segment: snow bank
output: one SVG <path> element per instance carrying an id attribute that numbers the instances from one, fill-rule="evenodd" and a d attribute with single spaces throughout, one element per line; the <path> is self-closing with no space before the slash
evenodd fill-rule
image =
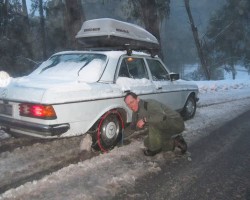
<path id="1" fill-rule="evenodd" d="M 10 83 L 11 79 L 11 78 L 8 73 L 4 71 L 0 71 L 0 87 L 5 87 Z"/>
<path id="2" fill-rule="evenodd" d="M 228 80 L 210 81 L 196 81 L 194 82 L 198 85 L 199 91 L 200 93 L 215 92 L 222 91 L 226 91 L 234 89 L 240 89 L 250 87 L 250 80 L 247 80 L 240 79 L 236 80 Z"/>

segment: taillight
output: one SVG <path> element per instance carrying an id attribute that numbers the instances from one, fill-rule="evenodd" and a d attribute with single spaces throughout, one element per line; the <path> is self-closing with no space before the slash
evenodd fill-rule
<path id="1" fill-rule="evenodd" d="M 49 105 L 33 104 L 27 103 L 22 103 L 20 104 L 19 105 L 19 114 L 22 116 L 38 118 L 45 119 L 56 119 L 57 117 L 55 112 L 53 106 Z"/>

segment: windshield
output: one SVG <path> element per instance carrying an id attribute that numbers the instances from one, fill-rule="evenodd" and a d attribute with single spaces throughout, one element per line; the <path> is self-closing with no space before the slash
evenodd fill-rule
<path id="1" fill-rule="evenodd" d="M 53 78 L 66 79 L 79 80 L 85 82 L 95 82 L 99 80 L 101 76 L 105 66 L 106 60 L 106 56 L 102 54 L 77 53 L 72 54 L 61 54 L 52 56 L 50 59 L 42 63 L 35 71 L 31 73 L 31 76 L 35 75 L 42 76 L 46 76 L 46 78 Z"/>

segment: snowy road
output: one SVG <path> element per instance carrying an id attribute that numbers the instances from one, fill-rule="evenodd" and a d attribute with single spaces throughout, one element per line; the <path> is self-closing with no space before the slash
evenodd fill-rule
<path id="1" fill-rule="evenodd" d="M 161 168 L 167 160 L 176 159 L 188 159 L 191 163 L 192 155 L 188 154 L 181 158 L 176 158 L 174 153 L 169 152 L 160 154 L 152 158 L 145 157 L 142 152 L 142 138 L 138 139 L 134 139 L 129 145 L 114 149 L 110 152 L 106 154 L 102 154 L 96 157 L 70 165 L 36 180 L 32 175 L 33 179 L 5 191 L 0 197 L 0 199 L 67 199 L 109 199 L 116 194 L 130 189 L 134 187 L 135 181 L 146 176 L 156 174 L 161 171 Z M 197 111 L 195 118 L 186 122 L 186 129 L 183 134 L 189 145 L 192 145 L 197 139 L 206 135 L 228 121 L 236 117 L 250 108 L 250 87 L 236 89 L 226 89 L 222 91 L 207 92 L 201 93 Z M 1 184 L 6 183 L 19 177 L 25 177 L 37 173 L 37 169 L 45 168 L 49 169 L 63 161 L 75 158 L 78 152 L 79 141 L 75 140 L 70 144 L 66 142 L 62 144 L 55 143 L 53 149 L 47 144 L 36 144 L 22 148 L 18 148 L 11 152 L 5 152 L 0 154 L 0 179 Z"/>
<path id="2" fill-rule="evenodd" d="M 135 186 L 132 190 L 122 192 L 113 198 L 115 200 L 119 199 L 152 200 L 230 200 L 250 200 L 250 172 L 249 168 L 250 164 L 250 157 L 249 153 L 250 137 L 249 131 L 250 127 L 249 121 L 250 117 L 250 109 L 238 117 L 231 120 L 205 137 L 204 137 L 189 147 L 189 150 L 192 154 L 192 160 L 191 162 L 186 159 L 173 159 L 166 161 L 159 172 L 153 176 L 148 176 L 136 181 Z"/>
<path id="3" fill-rule="evenodd" d="M 27 143 L 27 146 L 25 145 L 19 148 L 16 148 L 12 151 L 5 151 L 1 153 L 0 158 L 0 192 L 2 192 L 9 188 L 18 186 L 30 180 L 41 177 L 47 174 L 63 167 L 70 163 L 75 163 L 79 161 L 78 153 L 79 147 L 79 138 L 72 138 L 68 139 L 64 139 L 59 141 L 47 141 L 49 142 L 39 141 L 34 144 Z"/>

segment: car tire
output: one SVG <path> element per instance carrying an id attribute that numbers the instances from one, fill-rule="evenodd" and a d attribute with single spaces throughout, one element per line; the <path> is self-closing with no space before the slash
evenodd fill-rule
<path id="1" fill-rule="evenodd" d="M 110 150 L 116 146 L 118 142 L 122 139 L 122 123 L 123 125 L 122 119 L 119 113 L 115 111 L 111 111 L 102 116 L 98 124 L 98 128 L 96 133 L 94 133 L 93 138 L 93 143 L 92 147 L 96 150 L 100 150 L 106 153 L 109 149 Z"/>
<path id="2" fill-rule="evenodd" d="M 196 110 L 196 101 L 194 95 L 190 95 L 187 100 L 182 111 L 181 110 L 181 115 L 185 121 L 186 120 L 193 118 L 195 114 Z"/>

